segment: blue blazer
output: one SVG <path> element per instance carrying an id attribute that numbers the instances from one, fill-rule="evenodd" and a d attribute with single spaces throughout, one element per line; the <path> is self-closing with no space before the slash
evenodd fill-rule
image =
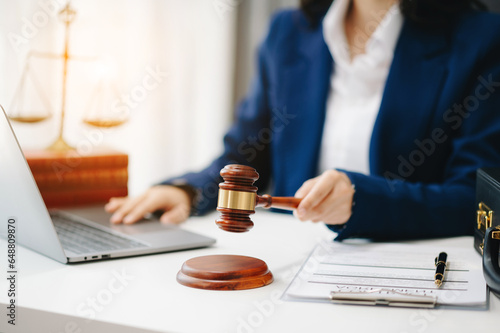
<path id="1" fill-rule="evenodd" d="M 356 189 L 352 216 L 343 227 L 329 227 L 338 233 L 338 240 L 350 237 L 365 237 L 375 239 L 404 239 L 463 235 L 472 233 L 475 217 L 475 171 L 481 167 L 500 166 L 500 16 L 488 13 L 471 12 L 464 15 L 455 26 L 425 31 L 406 20 L 397 44 L 370 144 L 370 176 L 345 170 Z M 269 32 L 258 53 L 257 75 L 246 97 L 239 106 L 236 120 L 224 138 L 225 152 L 205 170 L 170 180 L 164 183 L 189 184 L 199 192 L 196 208 L 200 214 L 216 207 L 218 184 L 221 180 L 218 172 L 228 163 L 251 165 L 261 174 L 257 187 L 279 196 L 292 196 L 304 181 L 316 176 L 330 79 L 334 61 L 324 41 L 321 25 L 311 28 L 300 10 L 279 12 L 272 20 Z"/>

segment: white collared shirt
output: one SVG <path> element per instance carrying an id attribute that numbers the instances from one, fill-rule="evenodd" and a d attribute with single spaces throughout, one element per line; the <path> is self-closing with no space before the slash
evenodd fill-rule
<path id="1" fill-rule="evenodd" d="M 373 32 L 366 44 L 365 53 L 355 56 L 351 62 L 349 48 L 346 38 L 344 26 L 345 17 L 351 0 L 335 0 L 328 11 L 323 22 L 323 32 L 326 43 L 334 60 L 334 71 L 332 72 L 330 88 L 326 106 L 326 116 L 320 153 L 319 168 L 319 173 L 335 168 L 369 174 L 369 149 L 372 131 L 381 103 L 385 85 L 396 45 L 403 23 L 403 18 L 398 4 L 393 5 L 385 15 L 374 13 L 374 19 L 373 24 L 367 24 L 366 31 Z"/>

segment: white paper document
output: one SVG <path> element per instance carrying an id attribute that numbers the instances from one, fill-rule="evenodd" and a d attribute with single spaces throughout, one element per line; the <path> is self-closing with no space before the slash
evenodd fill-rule
<path id="1" fill-rule="evenodd" d="M 329 242 L 324 241 L 318 244 L 286 290 L 284 298 L 291 300 L 317 300 L 332 301 L 336 303 L 397 306 L 431 307 L 438 305 L 485 306 L 487 301 L 486 285 L 482 272 L 482 259 L 473 249 L 453 248 L 431 248 L 422 245 L 374 243 L 356 244 Z M 440 252 L 447 252 L 448 258 L 443 284 L 440 288 L 434 283 L 435 259 Z"/>

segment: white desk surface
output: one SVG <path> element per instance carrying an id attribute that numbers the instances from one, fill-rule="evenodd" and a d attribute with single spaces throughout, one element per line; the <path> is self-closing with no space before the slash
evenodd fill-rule
<path id="1" fill-rule="evenodd" d="M 117 324 L 131 327 L 130 332 L 152 331 L 165 332 L 235 332 L 242 333 L 265 332 L 387 332 L 413 333 L 434 332 L 477 332 L 494 330 L 500 317 L 500 300 L 491 294 L 489 310 L 437 309 L 429 310 L 281 301 L 280 297 L 316 243 L 323 239 L 333 239 L 334 234 L 321 224 L 301 223 L 289 215 L 258 211 L 252 218 L 256 226 L 249 232 L 242 234 L 229 233 L 218 229 L 215 224 L 216 213 L 203 217 L 192 218 L 182 227 L 216 238 L 218 243 L 209 248 L 148 256 L 71 265 L 65 265 L 18 246 L 18 310 L 16 330 L 6 323 L 5 309 L 0 312 L 0 332 L 32 332 L 32 327 L 42 328 L 38 332 L 125 332 L 130 330 L 109 324 Z M 177 283 L 175 277 L 183 262 L 191 258 L 211 254 L 237 254 L 257 257 L 266 261 L 276 280 L 267 287 L 243 291 L 211 291 L 188 288 Z M 455 238 L 426 241 L 429 245 L 452 245 L 472 249 L 472 237 Z M 8 301 L 6 279 L 2 277 L 0 285 L 0 302 L 3 309 Z M 7 253 L 5 240 L 0 240 L 0 253 L 5 259 Z M 121 282 L 116 276 L 123 274 L 128 277 Z M 93 313 L 96 320 L 88 320 Z"/>

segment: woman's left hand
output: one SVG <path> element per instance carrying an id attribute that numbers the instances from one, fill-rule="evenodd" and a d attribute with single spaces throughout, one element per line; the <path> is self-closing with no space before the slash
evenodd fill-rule
<path id="1" fill-rule="evenodd" d="M 328 170 L 319 176 L 306 181 L 299 189 L 296 193 L 294 197 L 303 198 L 300 204 L 294 212 L 294 214 L 299 220 L 304 221 L 323 222 L 327 224 L 338 225 L 346 223 L 350 217 L 352 213 L 353 196 L 355 191 L 351 182 L 345 173 L 335 170 Z"/>

